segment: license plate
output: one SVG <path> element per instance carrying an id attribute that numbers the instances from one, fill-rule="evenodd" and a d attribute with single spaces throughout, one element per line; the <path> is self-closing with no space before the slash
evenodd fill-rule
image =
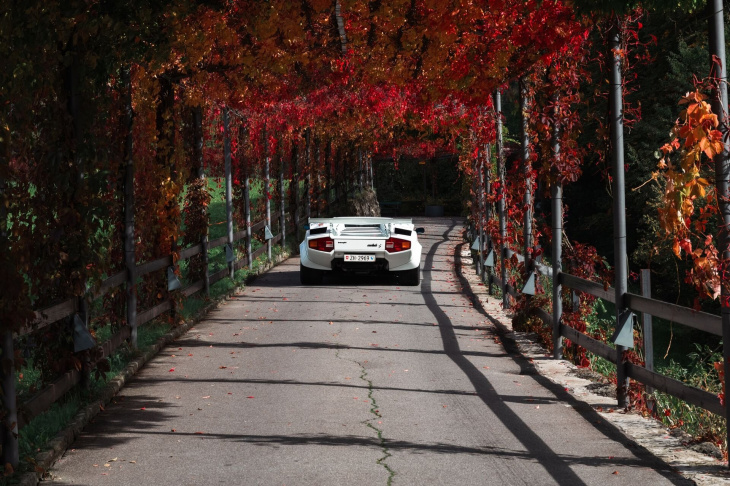
<path id="1" fill-rule="evenodd" d="M 344 261 L 349 262 L 375 262 L 375 256 L 373 255 L 346 255 L 348 254 L 344 255 Z"/>

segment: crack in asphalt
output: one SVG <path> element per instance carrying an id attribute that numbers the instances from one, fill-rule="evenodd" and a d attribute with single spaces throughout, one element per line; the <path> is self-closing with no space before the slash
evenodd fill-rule
<path id="1" fill-rule="evenodd" d="M 390 453 L 383 435 L 383 430 L 372 423 L 377 419 L 382 418 L 380 411 L 374 396 L 374 389 L 372 380 L 367 378 L 368 374 L 363 364 L 356 362 L 361 368 L 362 372 L 359 378 L 368 384 L 368 397 L 371 405 L 370 412 L 374 417 L 363 422 L 368 427 L 375 431 L 380 443 L 380 446 L 383 452 L 383 456 L 375 462 L 383 467 L 388 473 L 387 486 L 391 486 L 396 473 L 395 472 L 386 461 L 392 454 Z"/>
<path id="2" fill-rule="evenodd" d="M 384 468 L 388 472 L 387 486 L 392 486 L 396 473 L 386 461 L 392 456 L 384 438 L 382 429 L 376 426 L 373 422 L 378 419 L 383 418 L 374 395 L 374 383 L 368 378 L 368 374 L 364 364 L 352 359 L 347 359 L 340 356 L 340 350 L 335 354 L 336 358 L 351 362 L 359 366 L 361 371 L 359 378 L 367 384 L 368 393 L 368 397 L 370 405 L 370 412 L 373 417 L 360 423 L 375 431 L 383 455 L 375 462 Z"/>

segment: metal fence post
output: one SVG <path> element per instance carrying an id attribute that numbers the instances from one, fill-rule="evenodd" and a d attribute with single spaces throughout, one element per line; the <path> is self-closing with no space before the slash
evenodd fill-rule
<path id="1" fill-rule="evenodd" d="M 523 199 L 524 214 L 523 221 L 524 259 L 525 283 L 533 276 L 533 261 L 532 257 L 533 237 L 532 221 L 533 217 L 532 210 L 533 201 L 532 194 L 532 166 L 530 158 L 529 120 L 528 115 L 529 103 L 527 89 L 527 82 L 525 78 L 520 78 L 519 82 L 520 86 L 521 137 L 522 160 L 525 182 L 525 191 Z M 523 294 L 528 306 L 531 298 L 530 294 Z"/>
<path id="2" fill-rule="evenodd" d="M 269 230 L 271 230 L 271 210 L 270 195 L 271 197 L 270 188 L 270 159 L 267 148 L 264 149 L 267 150 L 265 157 L 264 172 L 264 197 L 265 207 L 266 225 Z M 272 248 L 272 244 L 271 239 L 266 239 L 267 249 L 267 260 L 271 262 Z"/>
<path id="3" fill-rule="evenodd" d="M 488 231 L 488 225 L 492 218 L 492 205 L 487 203 L 487 195 L 491 193 L 491 144 L 485 144 L 485 158 L 486 162 L 483 166 L 484 188 L 485 223 L 487 226 L 487 230 L 485 234 L 487 246 L 487 254 L 493 253 L 493 263 L 494 263 L 493 246 L 491 235 Z M 493 267 L 485 267 L 485 273 L 482 277 L 483 281 L 487 280 L 489 296 L 493 294 L 493 282 L 492 277 Z"/>
<path id="4" fill-rule="evenodd" d="M 613 175 L 613 210 L 614 244 L 615 293 L 616 309 L 616 337 L 624 333 L 627 326 L 632 326 L 632 316 L 624 301 L 628 286 L 627 277 L 628 272 L 627 263 L 626 230 L 625 185 L 623 122 L 623 100 L 621 71 L 620 36 L 619 25 L 616 21 L 610 40 L 611 62 L 609 106 L 610 110 L 611 136 L 613 151 L 612 157 Z M 627 406 L 627 395 L 629 383 L 624 364 L 624 352 L 628 347 L 617 343 L 615 360 L 617 371 L 617 398 L 618 406 L 623 408 Z"/>
<path id="5" fill-rule="evenodd" d="M 128 67 L 124 72 L 126 88 L 125 122 L 127 129 L 127 135 L 125 145 L 124 213 L 124 247 L 126 278 L 126 322 L 130 329 L 130 344 L 133 349 L 137 349 L 137 334 L 136 311 L 137 302 L 136 289 L 136 274 L 135 237 L 134 221 L 135 207 L 133 147 L 133 116 L 131 78 L 131 74 Z"/>
<path id="6" fill-rule="evenodd" d="M 563 222 L 563 189 L 559 173 L 554 168 L 552 172 L 554 177 L 551 188 L 551 213 L 552 235 L 552 269 L 553 273 L 552 280 L 552 309 L 553 327 L 552 331 L 553 345 L 553 357 L 558 360 L 563 358 L 563 340 L 561 334 L 561 324 L 563 310 L 562 301 L 562 287 L 560 280 L 562 269 L 562 244 Z M 558 121 L 558 95 L 554 94 L 552 102 L 554 106 L 553 110 L 554 124 L 551 136 L 551 143 L 554 161 L 558 163 L 560 156 L 560 127 Z"/>
<path id="7" fill-rule="evenodd" d="M 282 249 L 286 248 L 286 222 L 285 201 L 284 178 L 284 169 L 285 161 L 283 157 L 280 157 L 279 178 L 280 212 L 280 221 L 279 225 L 281 236 L 281 244 Z"/>
<path id="8" fill-rule="evenodd" d="M 720 207 L 721 218 L 717 246 L 721 253 L 720 273 L 721 283 L 721 310 L 723 334 L 723 348 L 725 387 L 726 393 L 730 393 L 730 285 L 728 274 L 730 267 L 730 144 L 728 140 L 728 103 L 724 9 L 722 0 L 709 0 L 708 5 L 709 48 L 712 70 L 713 82 L 712 110 L 718 116 L 723 134 L 723 151 L 714 157 L 717 199 Z M 726 424 L 730 417 L 730 401 L 725 395 Z M 730 445 L 730 427 L 726 427 L 727 431 L 726 441 Z"/>
<path id="9" fill-rule="evenodd" d="M 307 220 L 311 217 L 311 200 L 312 196 L 311 181 L 311 159 L 310 155 L 311 147 L 311 135 L 309 127 L 305 134 L 305 156 L 304 167 L 306 175 L 305 180 L 305 188 L 304 192 L 305 202 L 305 213 Z"/>
<path id="10" fill-rule="evenodd" d="M 252 242 L 251 211 L 250 188 L 250 175 L 247 162 L 245 166 L 244 191 L 244 206 L 246 230 L 246 236 L 245 241 L 246 247 L 247 261 L 249 268 L 252 268 L 253 263 L 252 252 Z"/>
<path id="11" fill-rule="evenodd" d="M 502 283 L 501 287 L 504 310 L 509 308 L 509 296 L 507 292 L 506 242 L 507 230 L 507 226 L 505 210 L 505 199 L 507 195 L 505 186 L 506 182 L 506 172 L 504 156 L 502 111 L 501 102 L 501 90 L 496 90 L 494 97 L 494 102 L 496 114 L 497 132 L 497 157 L 499 182 L 498 199 L 498 209 L 500 236 L 500 251 L 501 279 Z"/>
<path id="12" fill-rule="evenodd" d="M 202 109 L 199 105 L 198 107 L 193 108 L 194 156 L 197 169 L 196 176 L 204 182 L 203 186 L 205 191 L 208 191 L 204 166 L 203 155 L 203 148 L 204 144 L 202 122 L 203 122 Z M 204 286 L 206 297 L 210 297 L 209 259 L 208 248 L 209 216 L 206 216 L 206 222 L 205 233 L 201 236 L 200 241 L 202 248 L 201 254 Z M 205 210 L 207 215 L 207 207 Z"/>
<path id="13" fill-rule="evenodd" d="M 299 177 L 298 173 L 299 161 L 299 140 L 297 139 L 293 144 L 292 149 L 291 164 L 292 162 L 290 187 L 291 197 L 290 211 L 292 214 L 292 219 L 294 227 L 293 236 L 297 242 L 299 239 L 299 204 L 298 200 L 299 196 Z"/>
<path id="14" fill-rule="evenodd" d="M 231 155 L 229 107 L 224 105 L 223 111 L 224 131 L 224 148 L 225 170 L 225 177 L 226 187 L 225 191 L 226 205 L 227 229 L 227 241 L 234 260 L 228 261 L 229 277 L 234 280 L 235 266 L 234 268 L 235 253 L 233 245 L 233 229 L 232 206 L 232 196 Z"/>
<path id="15" fill-rule="evenodd" d="M 485 242 L 485 233 L 484 229 L 485 215 L 484 184 L 484 175 L 483 171 L 484 163 L 484 152 L 480 151 L 477 159 L 478 161 L 477 166 L 479 186 L 478 200 L 479 206 L 479 239 L 480 243 L 479 248 L 479 259 L 480 257 L 479 273 L 480 281 L 484 281 L 485 270 L 484 268 L 485 258 L 484 254 Z"/>

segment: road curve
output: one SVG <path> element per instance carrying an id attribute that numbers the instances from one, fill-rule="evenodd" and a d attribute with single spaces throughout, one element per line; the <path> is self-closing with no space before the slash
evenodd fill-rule
<path id="1" fill-rule="evenodd" d="M 265 275 L 210 314 L 207 319 L 151 360 L 84 432 L 51 470 L 53 485 L 197 485 L 201 484 L 292 485 L 582 485 L 691 484 L 627 439 L 581 402 L 533 371 L 529 362 L 506 352 L 487 317 L 475 310 L 461 288 L 454 261 L 463 228 L 460 220 L 448 218 L 416 219 L 417 226 L 425 226 L 422 281 L 420 287 L 403 287 L 394 280 L 370 277 L 328 277 L 320 287 L 301 287 L 298 276 L 299 261 L 294 257 Z"/>

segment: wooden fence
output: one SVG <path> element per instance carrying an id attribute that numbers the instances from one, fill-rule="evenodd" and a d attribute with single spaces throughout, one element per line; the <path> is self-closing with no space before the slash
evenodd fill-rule
<path id="1" fill-rule="evenodd" d="M 612 288 L 562 271 L 562 246 L 563 222 L 562 187 L 560 183 L 554 183 L 551 189 L 552 266 L 548 267 L 530 256 L 534 247 L 531 241 L 531 216 L 525 218 L 523 226 L 525 248 L 522 254 L 507 247 L 507 215 L 505 207 L 505 181 L 506 170 L 502 144 L 502 122 L 501 95 L 496 91 L 494 98 L 497 125 L 496 154 L 497 201 L 494 208 L 486 202 L 485 195 L 490 193 L 490 181 L 493 176 L 489 167 L 492 146 L 485 146 L 474 162 L 473 192 L 478 196 L 472 207 L 472 223 L 470 229 L 470 237 L 478 254 L 477 269 L 492 295 L 494 284 L 502 290 L 503 306 L 508 309 L 511 297 L 529 299 L 534 292 L 536 275 L 546 276 L 552 280 L 552 313 L 540 308 L 532 310 L 552 331 L 555 358 L 562 358 L 563 337 L 615 364 L 617 372 L 617 399 L 619 407 L 626 407 L 629 378 L 656 390 L 669 394 L 727 419 L 727 403 L 722 403 L 718 395 L 686 384 L 654 371 L 651 353 L 653 349 L 651 315 L 660 318 L 723 337 L 723 317 L 650 298 L 648 271 L 642 271 L 642 295 L 629 292 L 627 287 L 627 263 L 623 171 L 623 157 L 614 157 L 613 165 L 614 259 L 615 284 Z M 614 347 L 597 340 L 562 323 L 562 298 L 563 288 L 585 293 L 612 302 L 616 307 L 615 333 L 612 339 Z M 643 314 L 645 348 L 648 352 L 646 366 L 640 366 L 624 360 L 624 351 L 633 346 L 635 313 Z M 524 287 L 518 290 L 508 283 L 507 262 L 511 257 L 524 264 Z M 621 117 L 612 116 L 612 130 L 614 147 L 622 146 Z M 532 203 L 530 173 L 521 175 L 526 178 L 524 205 L 529 213 Z M 498 219 L 498 234 L 487 235 L 488 221 Z M 615 113 L 620 112 L 621 92 L 611 95 Z M 553 134 L 553 154 L 559 156 L 559 135 L 557 131 Z M 723 354 L 725 362 L 729 360 L 728 343 L 724 345 Z M 620 77 L 612 83 L 614 88 L 621 89 Z M 726 373 L 724 387 L 730 390 L 729 377 Z M 522 161 L 530 159 L 523 146 Z"/>
<path id="2" fill-rule="evenodd" d="M 226 278 L 233 278 L 235 271 L 250 266 L 259 256 L 266 255 L 269 261 L 273 245 L 286 246 L 287 239 L 298 238 L 298 226 L 309 216 L 317 216 L 339 202 L 337 197 L 347 198 L 347 190 L 334 190 L 323 191 L 307 180 L 303 190 L 295 189 L 295 207 L 286 208 L 283 171 L 279 175 L 278 185 L 279 201 L 271 200 L 265 193 L 265 218 L 251 224 L 251 203 L 247 178 L 244 190 L 246 228 L 234 232 L 231 198 L 231 176 L 230 165 L 226 163 L 226 206 L 228 234 L 210 241 L 205 237 L 197 244 L 179 251 L 177 262 L 169 255 L 133 266 L 108 277 L 93 291 L 83 298 L 72 298 L 36 311 L 36 319 L 18 332 L 4 336 L 3 354 L 13 356 L 14 340 L 51 325 L 79 321 L 88 329 L 88 300 L 97 299 L 118 288 L 126 286 L 127 324 L 100 346 L 102 352 L 94 354 L 97 361 L 110 356 L 125 342 L 136 348 L 136 328 L 164 314 L 175 310 L 175 302 L 181 295 L 186 298 L 202 291 L 209 295 L 211 285 Z M 15 368 L 0 368 L 0 375 L 6 395 L 3 401 L 8 425 L 2 427 L 4 462 L 17 466 L 19 458 L 18 445 L 18 432 L 34 418 L 47 410 L 56 402 L 85 379 L 85 372 L 74 368 L 68 370 L 25 402 L 18 406 L 15 391 Z M 150 308 L 138 311 L 136 304 L 136 287 L 140 278 L 167 269 L 171 278 L 180 262 L 202 254 L 204 271 L 201 279 L 170 292 L 169 298 Z M 228 246 L 226 252 L 227 266 L 213 273 L 209 270 L 209 250 Z M 240 259 L 235 257 L 234 245 L 242 241 L 245 249 Z M 264 183 L 269 186 L 269 161 L 265 160 Z M 255 237 L 266 242 L 257 249 L 252 251 L 252 241 Z M 349 188 L 362 187 L 356 178 Z M 372 176 L 367 176 L 364 182 L 372 187 Z M 86 373 L 96 363 L 87 363 Z M 272 203 L 277 214 L 272 216 Z"/>
<path id="3" fill-rule="evenodd" d="M 199 244 L 179 251 L 179 262 L 201 254 L 204 264 L 204 277 L 175 292 L 171 292 L 169 298 L 150 308 L 137 312 L 134 326 L 141 326 L 174 309 L 174 301 L 180 295 L 189 297 L 201 291 L 210 292 L 211 285 L 231 275 L 228 267 L 211 274 L 209 270 L 208 256 L 210 251 L 215 248 L 223 247 L 229 243 L 228 235 L 209 241 L 205 238 Z M 272 219 L 259 221 L 251 225 L 250 232 L 245 229 L 234 233 L 232 243 L 236 243 L 243 240 L 247 248 L 251 248 L 250 242 L 252 238 L 264 239 L 265 227 L 271 228 L 273 223 L 279 228 L 279 232 L 254 251 L 243 254 L 241 258 L 233 260 L 229 266 L 235 271 L 251 265 L 256 259 L 270 250 L 270 246 L 277 244 L 286 245 L 286 228 L 293 229 L 292 216 L 282 211 Z M 22 428 L 32 419 L 46 410 L 56 401 L 81 381 L 82 373 L 76 369 L 71 369 L 19 407 L 18 421 L 18 429 Z M 72 298 L 36 312 L 37 320 L 17 333 L 13 337 L 20 337 L 66 319 L 84 313 L 84 299 Z M 173 256 L 169 255 L 136 266 L 132 277 L 135 282 L 140 278 L 161 270 L 173 268 Z M 132 326 L 128 324 L 103 344 L 100 359 L 110 356 L 130 338 Z M 94 300 L 102 297 L 109 292 L 124 285 L 127 280 L 127 271 L 121 271 L 104 280 L 97 290 L 90 295 Z M 86 316 L 81 316 L 82 321 L 86 321 Z"/>

